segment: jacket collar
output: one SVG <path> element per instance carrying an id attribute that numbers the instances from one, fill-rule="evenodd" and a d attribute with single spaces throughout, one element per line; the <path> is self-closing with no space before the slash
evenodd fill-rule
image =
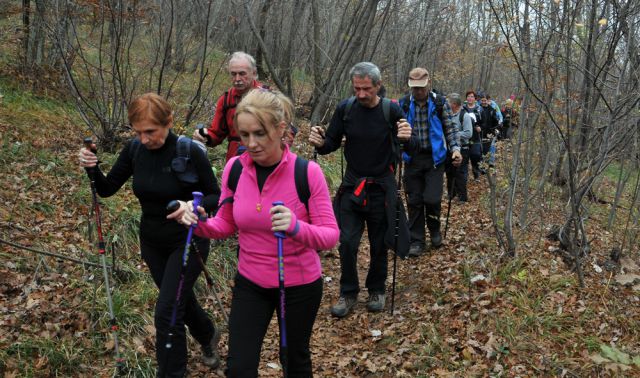
<path id="1" fill-rule="evenodd" d="M 281 159 L 277 169 L 282 165 L 288 163 L 293 155 L 290 151 L 289 147 L 285 142 L 284 147 Z M 244 167 L 251 167 L 255 165 L 255 163 L 248 152 L 244 152 L 239 158 L 241 162 Z"/>

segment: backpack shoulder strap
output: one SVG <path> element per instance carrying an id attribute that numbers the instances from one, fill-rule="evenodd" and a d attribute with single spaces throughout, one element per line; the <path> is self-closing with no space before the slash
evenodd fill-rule
<path id="1" fill-rule="evenodd" d="M 406 116 L 408 116 L 408 114 L 410 107 L 410 99 L 411 99 L 410 95 L 406 95 L 400 99 L 399 102 L 400 105 Z"/>
<path id="2" fill-rule="evenodd" d="M 232 107 L 229 103 L 229 92 L 228 90 L 224 92 L 223 104 L 222 113 L 222 126 L 223 130 L 228 130 L 227 117 L 227 112 L 229 108 L 234 107 L 236 107 L 234 103 Z"/>
<path id="3" fill-rule="evenodd" d="M 445 100 L 443 96 L 434 93 L 433 98 L 434 96 L 434 102 L 436 110 L 436 114 L 440 120 L 443 126 L 445 125 L 444 121 L 445 113 L 444 108 Z"/>
<path id="4" fill-rule="evenodd" d="M 135 164 L 141 145 L 141 141 L 137 138 L 135 138 L 130 142 L 129 147 L 129 155 L 131 158 L 132 164 L 132 168 L 135 168 Z"/>
<path id="5" fill-rule="evenodd" d="M 350 118 L 350 113 L 353 106 L 356 100 L 356 98 L 355 96 L 351 96 L 347 101 L 344 111 L 343 116 L 343 122 L 348 122 Z"/>
<path id="6" fill-rule="evenodd" d="M 176 151 L 176 156 L 178 157 L 190 159 L 190 155 L 191 145 L 192 140 L 186 136 L 180 135 L 178 138 L 177 142 Z"/>
<path id="7" fill-rule="evenodd" d="M 233 164 L 230 171 L 227 183 L 227 186 L 234 192 L 236 191 L 239 179 L 241 174 L 243 170 L 243 167 L 239 159 L 236 159 Z"/>
<path id="8" fill-rule="evenodd" d="M 391 100 L 388 98 L 382 98 L 382 106 L 383 114 L 385 121 L 388 125 L 391 136 L 391 151 L 394 158 L 392 163 L 394 168 L 400 158 L 400 151 L 399 144 L 396 133 L 395 124 L 391 121 L 390 117 Z"/>
<path id="9" fill-rule="evenodd" d="M 294 172 L 294 177 L 296 189 L 299 198 L 302 203 L 304 203 L 306 210 L 309 211 L 309 207 L 308 203 L 311 195 L 308 181 L 308 160 L 297 156 L 295 163 Z"/>
<path id="10" fill-rule="evenodd" d="M 241 173 L 242 173 L 243 167 L 239 159 L 236 159 L 232 165 L 229 174 L 227 181 L 227 185 L 231 191 L 235 193 Z M 219 207 L 227 203 L 233 203 L 233 195 L 223 199 L 220 203 Z"/>
<path id="11" fill-rule="evenodd" d="M 384 118 L 387 123 L 392 130 L 394 125 L 391 122 L 390 118 L 390 114 L 391 100 L 387 98 L 382 98 L 382 106 Z"/>

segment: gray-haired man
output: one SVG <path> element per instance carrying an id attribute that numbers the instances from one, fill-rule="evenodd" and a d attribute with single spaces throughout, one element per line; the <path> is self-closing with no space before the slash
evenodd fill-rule
<path id="1" fill-rule="evenodd" d="M 381 84 L 381 76 L 378 67 L 369 62 L 362 62 L 355 65 L 350 72 L 351 82 L 355 96 L 342 101 L 337 107 L 326 132 L 318 126 L 313 126 L 308 140 L 317 148 L 318 154 L 327 154 L 340 148 L 343 136 L 346 137 L 344 153 L 347 164 L 345 175 L 334 201 L 334 206 L 341 232 L 339 249 L 341 262 L 340 297 L 330 312 L 337 317 L 345 317 L 357 303 L 357 296 L 360 290 L 357 267 L 357 253 L 366 223 L 370 245 L 370 261 L 366 284 L 369 295 L 367 307 L 369 311 L 382 311 L 385 304 L 387 269 L 387 250 L 394 247 L 395 224 L 401 224 L 396 253 L 402 256 L 408 254 L 408 231 L 406 221 L 395 223 L 396 213 L 396 184 L 394 172 L 399 154 L 399 142 L 407 141 L 411 135 L 411 129 L 398 105 L 387 99 L 381 99 L 378 95 Z"/>

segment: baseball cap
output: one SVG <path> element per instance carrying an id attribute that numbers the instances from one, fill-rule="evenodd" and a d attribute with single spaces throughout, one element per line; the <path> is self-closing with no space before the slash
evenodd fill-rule
<path id="1" fill-rule="evenodd" d="M 429 74 L 427 70 L 423 68 L 418 67 L 411 70 L 409 74 L 408 85 L 410 87 L 426 87 L 428 84 L 430 79 Z"/>

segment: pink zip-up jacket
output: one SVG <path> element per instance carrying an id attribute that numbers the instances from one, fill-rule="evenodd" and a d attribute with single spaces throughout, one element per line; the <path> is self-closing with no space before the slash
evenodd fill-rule
<path id="1" fill-rule="evenodd" d="M 198 236 L 216 239 L 226 238 L 238 232 L 240 250 L 238 262 L 238 273 L 263 288 L 278 288 L 278 261 L 277 241 L 271 229 L 271 216 L 269 211 L 274 201 L 283 201 L 285 206 L 292 211 L 292 220 L 283 243 L 285 286 L 289 287 L 311 283 L 321 277 L 321 265 L 317 250 L 333 249 L 339 238 L 339 229 L 334 215 L 326 181 L 320 167 L 314 162 L 308 162 L 308 182 L 311 196 L 308 202 L 309 214 L 299 198 L 295 187 L 294 172 L 296 156 L 285 147 L 281 162 L 267 178 L 261 193 L 258 188 L 256 172 L 253 161 L 248 153 L 230 159 L 224 167 L 220 200 L 233 196 L 233 202 L 222 205 L 215 216 L 204 222 L 199 222 L 195 232 Z M 243 168 L 234 194 L 228 187 L 228 176 L 235 159 L 240 159 Z"/>

